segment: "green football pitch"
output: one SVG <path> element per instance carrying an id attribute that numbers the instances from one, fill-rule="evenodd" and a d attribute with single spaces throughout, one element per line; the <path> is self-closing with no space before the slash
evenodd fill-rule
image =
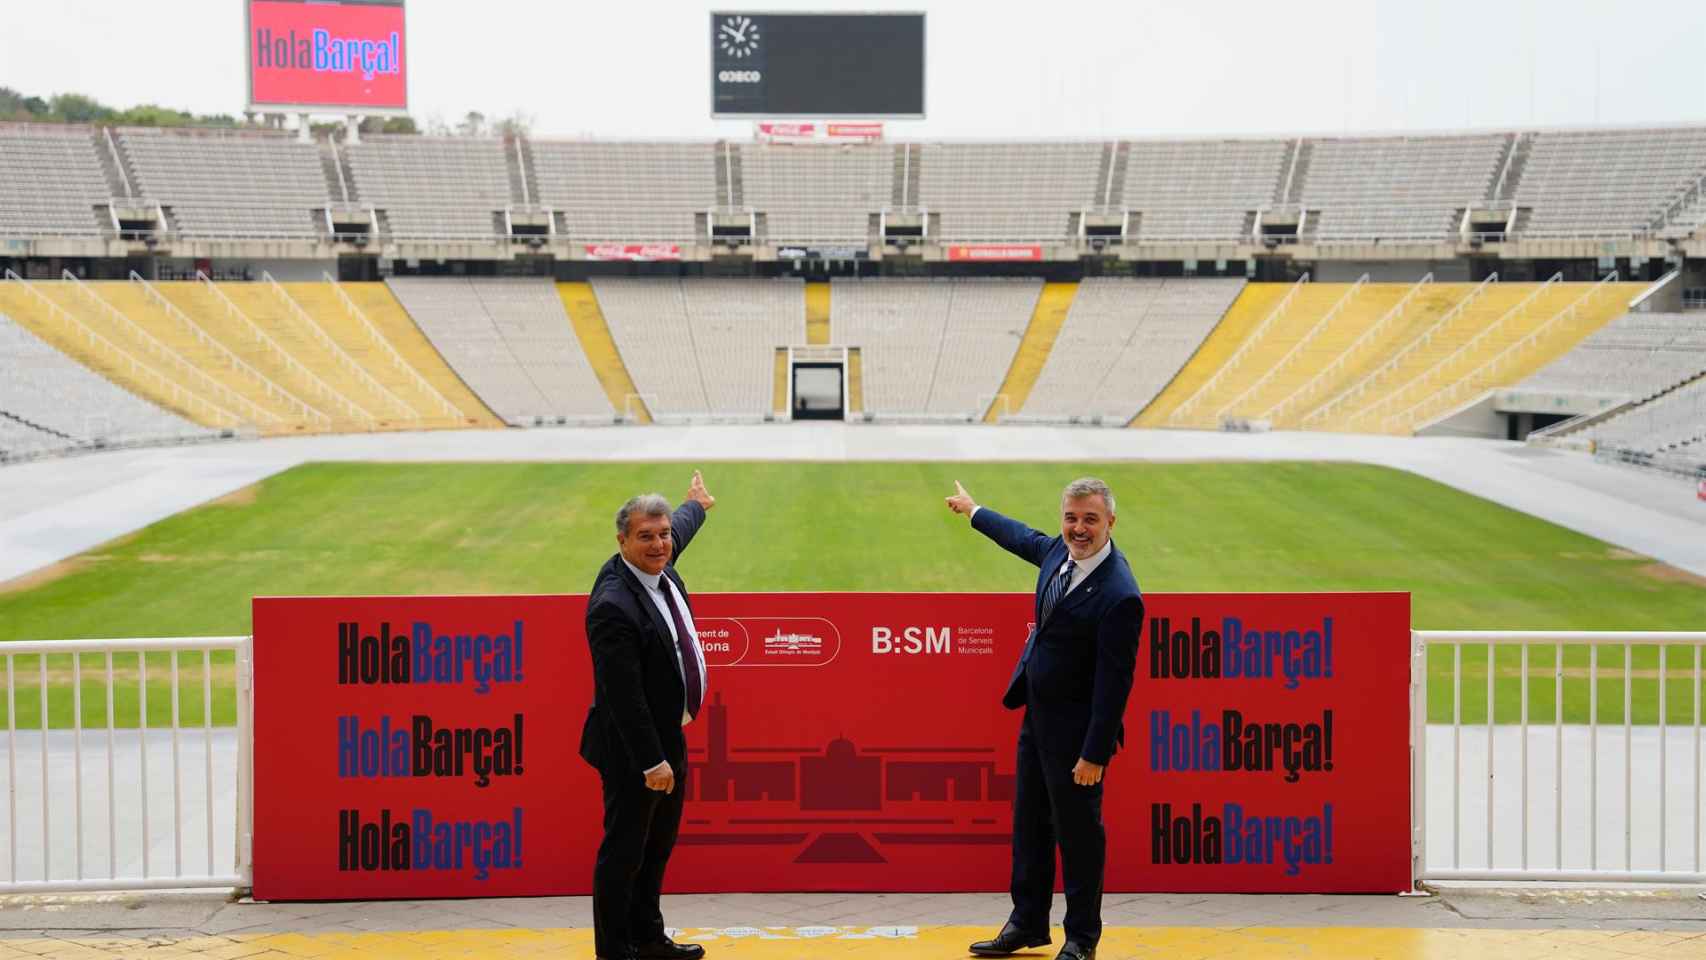
<path id="1" fill-rule="evenodd" d="M 957 479 L 980 501 L 1047 531 L 1056 528 L 1059 490 L 1072 477 L 1092 473 L 1108 481 L 1119 499 L 1115 537 L 1146 591 L 1402 590 L 1412 592 L 1414 626 L 1439 629 L 1699 629 L 1706 624 L 1706 582 L 1645 558 L 1407 473 L 1363 465 L 1308 463 L 1101 464 L 779 463 L 701 463 L 717 507 L 679 566 L 694 591 L 880 590 L 935 591 L 1029 590 L 1035 574 L 944 509 Z M 239 493 L 178 515 L 0 589 L 0 640 L 242 634 L 249 630 L 249 600 L 256 594 L 400 594 L 583 592 L 614 547 L 613 510 L 632 493 L 656 490 L 676 500 L 686 491 L 691 464 L 313 464 L 290 470 Z M 1497 721 L 1518 721 L 1522 672 L 1515 649 L 1501 652 L 1493 664 Z M 1634 649 L 1633 721 L 1657 721 L 1657 650 Z M 1486 648 L 1469 647 L 1463 655 L 1462 719 L 1485 722 Z M 1530 654 L 1530 722 L 1551 723 L 1555 673 L 1550 648 Z M 1669 662 L 1668 719 L 1685 722 L 1692 711 L 1692 651 L 1677 649 Z M 1563 690 L 1565 721 L 1586 720 L 1586 651 L 1566 651 Z M 1621 651 L 1600 654 L 1600 721 L 1622 722 Z M 50 658 L 50 724 L 71 725 L 69 656 Z M 1430 718 L 1450 719 L 1450 651 L 1436 650 L 1430 662 Z M 104 659 L 84 660 L 83 720 L 105 725 Z M 18 724 L 40 724 L 36 658 L 19 656 Z M 149 722 L 169 718 L 168 657 L 149 664 Z M 212 664 L 215 722 L 231 722 L 233 666 L 223 657 Z M 200 655 L 182 662 L 184 721 L 201 722 Z M 136 724 L 134 682 L 118 684 L 115 722 Z M 133 656 L 119 660 L 120 674 L 135 678 Z"/>

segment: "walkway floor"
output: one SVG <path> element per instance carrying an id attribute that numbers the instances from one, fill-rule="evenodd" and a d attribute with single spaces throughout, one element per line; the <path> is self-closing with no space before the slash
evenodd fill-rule
<path id="1" fill-rule="evenodd" d="M 1698 889 L 1664 888 L 1508 890 L 1461 887 L 1432 897 L 1185 895 L 1108 895 L 1101 960 L 1224 958 L 1557 958 L 1686 960 L 1706 957 L 1706 906 Z M 298 958 L 592 958 L 589 902 L 586 898 L 274 904 L 232 903 L 211 895 L 0 898 L 0 958 L 207 958 L 215 960 Z M 665 914 L 680 940 L 703 943 L 714 960 L 859 957 L 892 959 L 965 957 L 968 942 L 990 936 L 1006 911 L 1006 897 L 983 895 L 702 895 L 666 897 Z M 1021 955 L 1049 959 L 1061 943 L 1057 926 L 1054 946 Z"/>

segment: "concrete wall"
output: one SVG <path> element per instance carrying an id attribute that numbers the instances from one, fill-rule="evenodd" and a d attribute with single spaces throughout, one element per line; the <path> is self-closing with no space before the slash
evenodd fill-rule
<path id="1" fill-rule="evenodd" d="M 1368 274 L 1371 282 L 1396 282 L 1413 283 L 1429 272 L 1434 273 L 1434 282 L 1469 282 L 1471 278 L 1470 262 L 1466 260 L 1443 261 L 1317 261 L 1312 273 L 1312 279 L 1321 282 L 1355 282 L 1364 272 Z"/>

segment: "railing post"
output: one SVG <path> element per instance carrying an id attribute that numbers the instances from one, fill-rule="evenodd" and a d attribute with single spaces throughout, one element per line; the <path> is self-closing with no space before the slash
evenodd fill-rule
<path id="1" fill-rule="evenodd" d="M 252 883 L 253 827 L 253 761 L 254 747 L 253 716 L 253 636 L 243 637 L 237 648 L 237 680 L 236 703 L 238 727 L 236 744 L 238 777 L 235 850 L 237 872 L 245 885 Z"/>
<path id="2" fill-rule="evenodd" d="M 1411 761 L 1410 781 L 1411 793 L 1411 890 L 1417 890 L 1426 871 L 1427 728 L 1428 714 L 1428 683 L 1427 644 L 1412 630 L 1411 643 L 1411 714 L 1410 737 Z"/>

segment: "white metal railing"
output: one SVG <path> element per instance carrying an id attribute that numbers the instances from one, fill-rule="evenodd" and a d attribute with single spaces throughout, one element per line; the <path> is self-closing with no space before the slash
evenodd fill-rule
<path id="1" fill-rule="evenodd" d="M 218 637 L 10 642 L 0 649 L 5 658 L 7 871 L 0 893 L 249 886 L 250 878 L 252 743 L 250 691 L 252 638 Z M 160 763 L 150 759 L 150 739 L 166 740 L 149 723 L 149 655 L 169 656 L 169 743 L 155 743 L 154 750 L 170 750 L 170 847 L 154 830 L 152 807 L 168 795 L 162 786 L 150 787 L 150 775 Z M 235 728 L 214 728 L 214 653 L 229 653 L 234 657 Z M 183 657 L 200 653 L 200 728 L 182 724 Z M 99 657 L 95 683 L 104 675 L 104 726 L 84 729 L 85 658 Z M 137 728 L 120 728 L 114 707 L 134 656 Z M 30 750 L 31 727 L 19 723 L 18 698 L 34 673 L 36 750 Z M 105 793 L 105 817 L 86 817 L 86 795 Z M 52 703 L 71 704 L 69 729 L 53 722 Z M 195 762 L 185 762 L 199 740 L 201 790 L 194 789 Z M 220 843 L 215 824 L 229 816 L 229 848 Z M 227 741 L 230 756 L 216 764 L 216 739 Z M 20 802 L 39 791 L 39 810 Z M 190 808 L 199 792 L 200 824 Z M 85 764 L 85 749 L 94 746 L 93 764 Z M 69 851 L 70 869 L 55 860 Z M 206 845 L 186 855 L 186 843 Z M 69 832 L 58 818 L 66 816 L 69 801 Z M 105 851 L 89 851 L 89 840 Z"/>
<path id="2" fill-rule="evenodd" d="M 115 371 L 126 371 L 138 380 L 150 383 L 160 394 L 190 413 L 204 417 L 216 426 L 236 428 L 246 423 L 241 416 L 191 392 L 179 382 L 124 349 L 86 324 L 11 270 L 7 268 L 0 282 L 17 284 L 47 308 L 49 315 L 60 321 L 71 334 L 81 339 L 90 353 L 98 356 L 98 350 L 103 349 L 112 356 L 103 358 Z M 178 357 L 178 362 L 188 365 L 182 358 Z"/>
<path id="3" fill-rule="evenodd" d="M 265 345 L 266 349 L 290 371 L 307 383 L 319 399 L 343 408 L 344 414 L 354 421 L 363 422 L 370 427 L 377 421 L 372 414 L 332 387 L 322 378 L 288 351 L 254 321 L 201 270 L 196 271 L 196 281 L 225 309 L 227 316 L 248 329 L 254 341 Z M 315 408 L 315 413 L 325 422 L 329 423 L 332 417 Z"/>
<path id="4" fill-rule="evenodd" d="M 1400 319 L 1412 300 L 1435 280 L 1432 271 L 1426 273 L 1385 313 L 1373 324 L 1368 327 L 1328 364 L 1288 395 L 1260 414 L 1260 418 L 1276 423 L 1289 414 L 1288 409 L 1293 403 L 1311 399 L 1322 386 L 1332 382 L 1332 377 L 1349 364 L 1351 359 L 1361 347 L 1372 342 Z"/>
<path id="5" fill-rule="evenodd" d="M 1384 362 L 1304 417 L 1301 425 L 1306 428 L 1311 423 L 1326 418 L 1375 388 L 1386 374 L 1396 370 L 1410 354 L 1431 344 L 1434 335 L 1443 329 L 1475 302 L 1499 279 L 1494 272 L 1478 284 L 1448 311 Z"/>
<path id="6" fill-rule="evenodd" d="M 1609 275 L 1538 327 L 1509 344 L 1456 381 L 1448 383 L 1404 410 L 1389 416 L 1382 422 L 1382 431 L 1391 431 L 1395 424 L 1402 424 L 1405 429 L 1413 429 L 1419 423 L 1427 423 L 1429 417 L 1446 410 L 1467 391 L 1484 391 L 1492 386 L 1501 367 L 1511 360 L 1521 358 L 1522 352 L 1537 347 L 1551 335 L 1554 330 L 1578 319 L 1578 312 L 1581 306 L 1606 290 L 1608 285 L 1616 282 L 1618 274 L 1613 270 Z M 1416 412 L 1430 405 L 1433 410 L 1421 413 Z"/>
<path id="7" fill-rule="evenodd" d="M 1702 841 L 1702 655 L 1706 632 L 1418 631 L 1413 633 L 1412 694 L 1413 865 L 1417 880 L 1660 882 L 1706 882 L 1706 848 Z M 1428 723 L 1428 654 L 1441 647 L 1451 649 L 1451 722 Z M 1485 717 L 1482 723 L 1464 722 L 1464 648 L 1486 650 Z M 1601 724 L 1600 652 L 1607 649 L 1621 652 L 1621 701 L 1621 724 Z M 1498 723 L 1499 650 L 1517 648 L 1517 722 Z M 1669 722 L 1670 653 L 1679 647 L 1691 653 L 1676 680 L 1691 680 L 1686 723 L 1676 730 Z M 1481 821 L 1479 864 L 1465 859 L 1465 780 L 1484 779 L 1486 787 L 1467 814 Z M 1636 674 L 1657 674 L 1656 724 L 1634 724 Z M 1586 679 L 1586 723 L 1566 723 L 1568 680 Z M 1531 685 L 1550 674 L 1550 686 L 1549 723 L 1531 723 Z M 1677 838 L 1671 828 L 1673 784 L 1686 800 L 1686 837 Z M 1657 648 L 1656 671 L 1634 667 L 1635 650 Z M 1606 811 L 1600 794 L 1619 779 L 1621 807 Z M 1531 651 L 1550 651 L 1551 668 L 1531 673 Z M 1445 832 L 1449 847 L 1434 856 L 1432 837 Z M 1585 849 L 1566 856 L 1567 842 L 1585 837 Z M 1449 771 L 1437 771 L 1430 759 L 1449 755 Z M 1536 773 L 1550 782 L 1533 803 Z M 1602 767 L 1618 768 L 1610 785 L 1602 782 Z M 1434 789 L 1437 775 L 1449 775 L 1449 790 Z M 1535 830 L 1533 820 L 1550 818 L 1551 831 Z M 1621 738 L 1603 736 L 1603 726 L 1621 727 Z M 1602 830 L 1602 812 L 1612 813 L 1612 830 Z M 1684 839 L 1688 846 L 1674 851 L 1672 839 Z M 1465 731 L 1484 730 L 1467 741 L 1468 774 Z M 1601 849 L 1602 835 L 1611 841 L 1610 853 Z"/>
<path id="8" fill-rule="evenodd" d="M 1369 281 L 1370 275 L 1365 271 L 1314 325 L 1276 362 L 1259 378 L 1232 400 L 1225 404 L 1213 414 L 1213 419 L 1218 423 L 1241 403 L 1268 383 L 1284 369 L 1295 358 L 1303 353 L 1314 341 L 1355 298 Z"/>
<path id="9" fill-rule="evenodd" d="M 1310 280 L 1310 274 L 1306 272 L 1289 288 L 1286 293 L 1220 368 L 1172 412 L 1167 419 L 1168 425 L 1182 425 L 1189 411 L 1193 411 L 1219 384 L 1221 380 L 1232 373 L 1265 336 L 1269 330 L 1289 309 L 1297 295 Z"/>
<path id="10" fill-rule="evenodd" d="M 1555 284 L 1563 282 L 1561 273 L 1556 273 L 1518 302 L 1472 336 L 1379 399 L 1366 408 L 1351 416 L 1348 422 L 1353 428 L 1362 418 L 1375 416 L 1392 405 L 1403 403 L 1411 394 L 1412 389 L 1428 390 L 1430 385 L 1443 378 L 1442 372 L 1461 357 L 1472 357 L 1482 342 L 1503 331 L 1507 323 L 1518 319 Z M 1431 336 L 1434 330 L 1445 329 L 1443 319 L 1426 336 Z M 1388 416 L 1382 420 L 1383 425 L 1392 418 Z M 1407 349 L 1399 358 L 1408 354 Z M 1431 395 L 1431 390 L 1422 397 Z"/>
<path id="11" fill-rule="evenodd" d="M 262 281 L 277 300 L 294 317 L 300 328 L 307 331 L 323 348 L 328 355 L 349 374 L 375 395 L 382 398 L 403 414 L 399 420 L 418 422 L 421 418 L 419 413 L 373 376 L 343 348 L 317 320 L 296 302 L 268 271 L 262 270 Z"/>
<path id="12" fill-rule="evenodd" d="M 364 332 L 372 343 L 386 353 L 394 367 L 409 377 L 417 389 L 431 396 L 452 420 L 459 421 L 467 419 L 466 415 L 405 360 L 386 336 L 382 334 L 344 289 L 329 273 L 322 272 L 322 279 L 332 290 L 349 314 L 358 321 Z"/>

